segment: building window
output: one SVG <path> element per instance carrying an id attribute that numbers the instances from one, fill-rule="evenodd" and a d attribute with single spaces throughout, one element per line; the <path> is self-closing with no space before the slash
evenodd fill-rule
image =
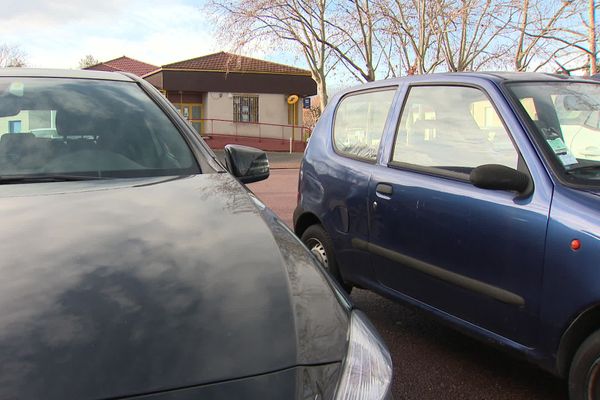
<path id="1" fill-rule="evenodd" d="M 235 122 L 259 122 L 259 105 L 258 96 L 233 96 L 233 118 Z"/>
<path id="2" fill-rule="evenodd" d="M 21 121 L 19 120 L 12 120 L 14 121 L 9 121 L 9 133 L 20 133 L 21 131 Z"/>

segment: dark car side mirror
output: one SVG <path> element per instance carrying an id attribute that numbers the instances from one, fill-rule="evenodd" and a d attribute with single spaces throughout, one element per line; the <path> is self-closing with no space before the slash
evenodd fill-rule
<path id="1" fill-rule="evenodd" d="M 243 183 L 250 183 L 263 180 L 269 178 L 269 163 L 265 152 L 256 148 L 239 145 L 226 145 L 224 149 L 226 169 Z"/>
<path id="2" fill-rule="evenodd" d="M 474 186 L 485 189 L 498 190 L 504 190 L 515 191 L 521 194 L 526 194 L 530 186 L 530 178 L 524 173 L 512 168 L 503 165 L 495 164 L 487 164 L 476 167 L 470 174 L 470 181 Z"/>

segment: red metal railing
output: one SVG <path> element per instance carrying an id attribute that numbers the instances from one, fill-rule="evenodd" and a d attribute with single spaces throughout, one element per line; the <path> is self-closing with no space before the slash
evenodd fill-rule
<path id="1" fill-rule="evenodd" d="M 263 139 L 280 139 L 283 141 L 288 141 L 293 138 L 293 141 L 307 142 L 306 141 L 310 132 L 309 128 L 303 126 L 255 122 L 239 122 L 231 120 L 209 118 L 211 119 L 202 119 L 198 120 L 202 123 L 202 128 L 201 132 L 202 136 L 224 135 L 228 136 L 241 137 L 258 138 L 259 142 Z"/>

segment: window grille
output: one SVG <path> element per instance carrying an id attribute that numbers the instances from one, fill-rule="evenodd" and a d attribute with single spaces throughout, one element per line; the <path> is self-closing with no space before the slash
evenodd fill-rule
<path id="1" fill-rule="evenodd" d="M 237 122 L 259 122 L 259 108 L 258 96 L 233 96 L 233 120 Z"/>

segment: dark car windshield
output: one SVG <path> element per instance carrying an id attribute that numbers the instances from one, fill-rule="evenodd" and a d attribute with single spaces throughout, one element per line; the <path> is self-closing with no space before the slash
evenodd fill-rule
<path id="1" fill-rule="evenodd" d="M 506 85 L 523 107 L 534 128 L 534 132 L 546 153 L 554 160 L 553 164 L 561 175 L 577 183 L 598 185 L 600 181 L 600 84 L 579 82 L 513 82 Z"/>
<path id="2" fill-rule="evenodd" d="M 21 78 L 0 78 L 0 183 L 40 180 L 76 180 L 80 178 L 119 177 L 140 177 L 193 174 L 200 172 L 195 159 L 181 134 L 165 114 L 136 83 L 128 82 L 81 79 Z"/>

